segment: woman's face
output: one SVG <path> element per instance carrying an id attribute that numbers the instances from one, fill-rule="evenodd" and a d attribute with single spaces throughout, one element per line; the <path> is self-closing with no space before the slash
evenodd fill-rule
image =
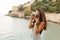
<path id="1" fill-rule="evenodd" d="M 36 12 L 38 15 L 40 13 L 37 9 Z"/>

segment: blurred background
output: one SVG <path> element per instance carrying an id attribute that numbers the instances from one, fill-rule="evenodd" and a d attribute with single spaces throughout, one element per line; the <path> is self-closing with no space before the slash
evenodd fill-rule
<path id="1" fill-rule="evenodd" d="M 22 0 L 1 0 L 0 3 L 0 13 L 5 13 L 3 14 L 8 13 L 8 11 L 12 9 L 12 6 L 18 6 L 19 4 L 23 4 L 31 0 L 24 0 L 26 1 Z"/>
<path id="2" fill-rule="evenodd" d="M 47 30 L 42 32 L 41 37 L 42 40 L 60 40 L 60 17 L 59 19 L 60 15 L 60 0 L 1 0 L 0 3 L 0 40 L 32 40 L 32 35 L 31 37 L 32 29 L 29 29 L 28 27 L 30 16 L 31 13 L 37 10 L 35 9 L 38 7 L 44 11 L 46 16 L 47 22 Z"/>

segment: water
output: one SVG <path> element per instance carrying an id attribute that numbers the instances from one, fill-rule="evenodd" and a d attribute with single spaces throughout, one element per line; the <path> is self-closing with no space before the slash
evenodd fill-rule
<path id="1" fill-rule="evenodd" d="M 20 18 L 15 18 L 7 16 L 1 15 L 0 16 L 0 40 L 32 40 L 31 35 L 31 29 L 28 29 L 28 26 L 29 20 Z M 48 22 L 48 26 L 47 30 L 43 32 L 41 36 L 42 36 L 42 40 L 60 40 L 60 24 L 56 24 L 51 22 Z"/>

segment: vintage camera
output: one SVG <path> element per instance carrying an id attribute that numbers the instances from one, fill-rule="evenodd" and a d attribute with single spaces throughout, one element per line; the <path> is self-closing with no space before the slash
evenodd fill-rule
<path id="1" fill-rule="evenodd" d="M 34 13 L 31 15 L 37 18 L 40 16 L 36 13 Z"/>

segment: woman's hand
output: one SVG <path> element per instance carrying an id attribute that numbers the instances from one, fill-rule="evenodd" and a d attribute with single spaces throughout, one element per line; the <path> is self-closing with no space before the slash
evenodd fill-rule
<path id="1" fill-rule="evenodd" d="M 30 18 L 29 27 L 29 29 L 33 28 L 32 20 L 33 18 L 31 14 Z"/>
<path id="2" fill-rule="evenodd" d="M 36 21 L 36 27 L 34 31 L 35 34 L 38 34 L 40 32 L 39 29 L 39 25 L 37 25 L 38 22 L 39 24 L 39 18 L 34 17 L 35 21 Z"/>
<path id="3" fill-rule="evenodd" d="M 35 18 L 37 17 L 33 18 L 35 19 L 36 23 L 39 23 L 39 18 Z"/>

